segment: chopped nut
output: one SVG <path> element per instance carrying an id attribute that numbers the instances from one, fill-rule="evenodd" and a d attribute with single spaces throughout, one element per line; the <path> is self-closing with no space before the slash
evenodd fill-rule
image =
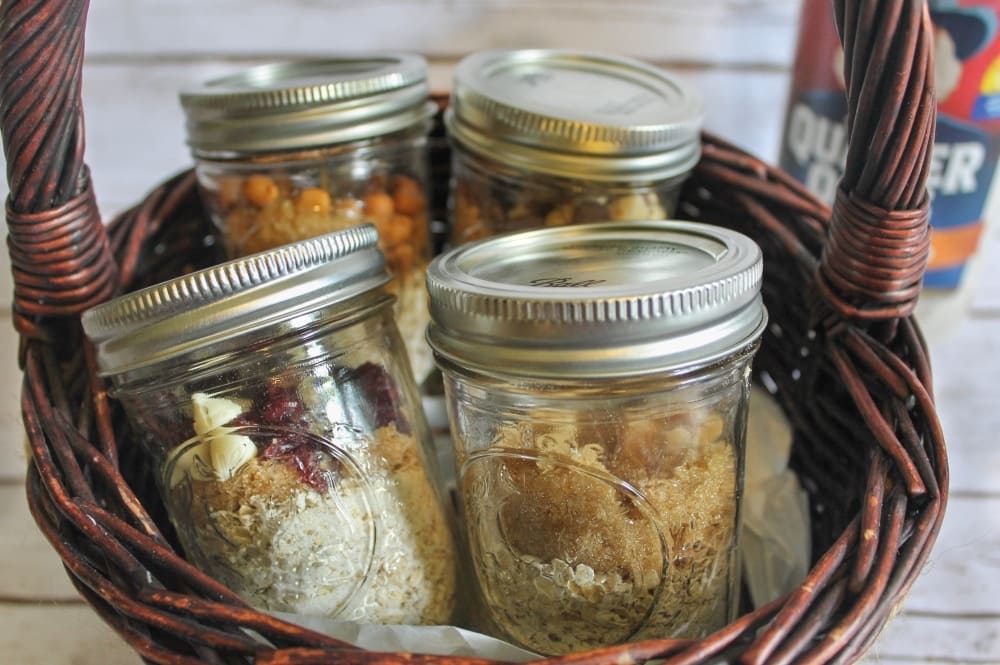
<path id="1" fill-rule="evenodd" d="M 193 424 L 196 434 L 204 435 L 217 428 L 225 425 L 243 413 L 245 408 L 235 401 L 225 398 L 211 397 L 204 393 L 195 393 L 191 396 L 193 415 Z"/>
<path id="2" fill-rule="evenodd" d="M 611 219 L 618 221 L 643 220 L 650 219 L 662 219 L 666 217 L 666 213 L 655 194 L 648 192 L 638 193 L 617 197 L 610 202 L 609 209 Z"/>

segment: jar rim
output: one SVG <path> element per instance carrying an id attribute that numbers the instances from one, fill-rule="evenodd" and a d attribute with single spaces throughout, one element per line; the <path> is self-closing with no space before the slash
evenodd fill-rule
<path id="1" fill-rule="evenodd" d="M 761 249 L 744 234 L 711 225 L 674 220 L 610 222 L 510 233 L 461 246 L 436 258 L 428 268 L 431 320 L 427 338 L 435 353 L 459 365 L 526 376 L 571 377 L 621 376 L 659 371 L 720 359 L 757 340 L 768 320 L 760 294 L 763 267 Z"/>
<path id="2" fill-rule="evenodd" d="M 81 319 L 85 334 L 96 345 L 99 374 L 108 376 L 158 364 L 227 339 L 270 328 L 298 319 L 305 325 L 310 313 L 336 306 L 347 308 L 359 297 L 381 288 L 390 281 L 383 256 L 377 247 L 378 233 L 372 224 L 363 224 L 205 268 L 113 299 L 84 312 Z"/>
<path id="3" fill-rule="evenodd" d="M 449 107 L 444 118 L 451 139 L 479 155 L 498 155 L 529 171 L 594 180 L 627 179 L 633 177 L 665 179 L 689 172 L 700 157 L 700 132 L 703 116 L 703 100 L 695 89 L 661 69 L 633 59 L 592 52 L 550 49 L 500 50 L 478 52 L 462 60 L 456 67 Z M 602 95 L 593 95 L 594 88 L 602 89 Z"/>
<path id="4" fill-rule="evenodd" d="M 427 62 L 422 56 L 406 53 L 366 53 L 331 58 L 298 60 L 260 65 L 186 87 L 179 95 L 186 117 L 187 141 L 193 153 L 251 153 L 333 145 L 382 136 L 420 125 L 435 114 L 436 106 L 428 100 Z"/>

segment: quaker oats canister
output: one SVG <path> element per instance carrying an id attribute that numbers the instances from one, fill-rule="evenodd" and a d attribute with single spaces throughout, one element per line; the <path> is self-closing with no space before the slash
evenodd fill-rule
<path id="1" fill-rule="evenodd" d="M 702 636 L 726 625 L 736 611 L 739 583 L 737 551 L 750 366 L 767 318 L 760 293 L 762 255 L 754 241 L 736 232 L 692 222 L 646 221 L 602 223 L 518 232 L 461 246 L 436 258 L 427 271 L 432 321 L 427 334 L 444 379 L 464 525 L 486 628 L 537 652 L 556 654 L 638 639 Z"/>
<path id="2" fill-rule="evenodd" d="M 665 219 L 673 215 L 681 183 L 700 156 L 701 97 L 694 89 L 662 70 L 632 59 L 596 53 L 552 50 L 496 50 L 472 54 L 457 64 L 445 123 L 454 149 L 450 201 L 450 243 L 454 245 L 511 230 L 613 220 Z"/>
<path id="3" fill-rule="evenodd" d="M 1000 28 L 1000 0 L 931 0 L 927 3 L 934 32 L 934 75 L 937 115 L 935 138 L 927 181 L 931 202 L 931 250 L 916 315 L 925 333 L 933 340 L 951 330 L 963 317 L 971 303 L 984 254 L 982 241 L 1000 221 Z M 799 36 L 778 164 L 827 203 L 833 203 L 846 158 L 847 144 L 847 105 L 843 73 L 843 54 L 831 4 L 825 0 L 806 0 L 802 7 Z"/>
<path id="4" fill-rule="evenodd" d="M 304 60 L 258 66 L 186 88 L 180 96 L 187 120 L 187 131 L 202 197 L 231 257 L 243 256 L 369 221 L 379 229 L 379 244 L 394 280 L 390 287 L 397 297 L 396 317 L 419 382 L 433 365 L 422 336 L 427 322 L 424 272 L 431 255 L 429 240 L 427 138 L 436 107 L 429 101 L 425 59 L 414 54 L 380 53 L 336 58 Z"/>
<path id="5" fill-rule="evenodd" d="M 392 297 L 384 287 L 389 280 L 373 226 L 363 225 L 238 259 L 123 296 L 84 313 L 83 328 L 96 345 L 98 365 L 149 456 L 163 500 L 188 560 L 261 609 L 374 623 L 436 624 L 450 621 L 456 604 L 456 562 L 449 513 L 439 498 L 428 431 L 391 311 Z"/>

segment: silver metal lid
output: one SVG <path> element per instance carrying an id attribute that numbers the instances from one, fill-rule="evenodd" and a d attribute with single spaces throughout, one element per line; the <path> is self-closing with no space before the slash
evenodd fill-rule
<path id="1" fill-rule="evenodd" d="M 719 360 L 753 342 L 762 332 L 767 316 L 759 293 L 762 275 L 762 255 L 756 243 L 740 233 L 708 225 L 678 220 L 604 223 L 535 230 L 499 236 L 459 247 L 434 259 L 427 273 L 432 318 L 427 337 L 436 354 L 456 364 L 490 374 L 573 378 L 637 375 Z"/>
<path id="2" fill-rule="evenodd" d="M 427 66 L 423 57 L 409 54 L 375 54 L 362 56 L 261 65 L 181 91 L 180 99 L 187 117 L 188 143 L 196 154 L 248 153 L 317 147 L 371 138 L 406 129 L 426 120 L 434 114 L 434 106 L 428 99 Z"/>
<path id="3" fill-rule="evenodd" d="M 97 346 L 98 367 L 102 375 L 116 374 L 144 367 L 299 318 L 304 326 L 309 314 L 348 301 L 386 284 L 390 279 L 383 256 L 377 247 L 377 231 L 373 225 L 364 224 L 203 269 L 111 300 L 84 312 L 81 320 L 86 334 Z"/>
<path id="4" fill-rule="evenodd" d="M 585 52 L 553 50 L 496 50 L 477 53 L 462 60 L 456 68 L 450 102 L 445 121 L 450 135 L 464 148 L 524 169 L 565 177 L 607 181 L 642 178 L 652 180 L 667 179 L 687 173 L 699 159 L 703 108 L 700 94 L 661 70 L 632 59 Z"/>

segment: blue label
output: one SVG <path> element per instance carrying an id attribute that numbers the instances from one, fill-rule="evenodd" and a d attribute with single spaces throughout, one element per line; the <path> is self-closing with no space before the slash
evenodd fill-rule
<path id="1" fill-rule="evenodd" d="M 931 200 L 932 249 L 931 264 L 925 276 L 925 286 L 933 288 L 954 288 L 959 284 L 965 263 L 974 252 L 1000 153 L 1000 141 L 974 126 L 939 114 L 927 185 Z M 847 157 L 846 101 L 840 91 L 806 91 L 790 106 L 779 158 L 780 166 L 830 206 L 834 200 Z"/>

